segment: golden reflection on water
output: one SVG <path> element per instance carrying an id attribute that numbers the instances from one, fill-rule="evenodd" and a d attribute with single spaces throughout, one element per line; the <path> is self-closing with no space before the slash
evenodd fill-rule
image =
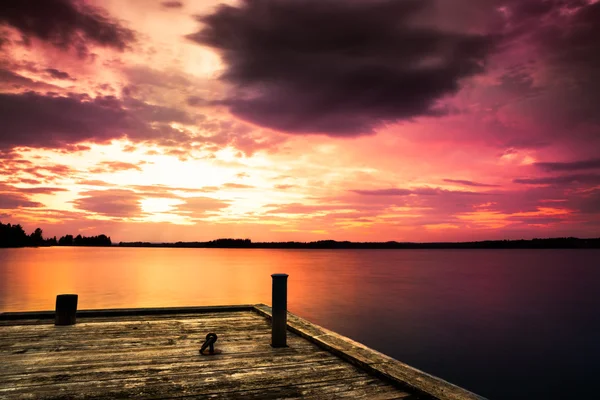
<path id="1" fill-rule="evenodd" d="M 1 264 L 0 271 L 0 311 L 52 310 L 54 306 L 55 296 L 61 293 L 79 293 L 79 309 L 138 307 L 185 306 L 262 303 L 271 304 L 271 273 L 284 272 L 290 275 L 288 300 L 289 306 L 305 303 L 308 308 L 326 306 L 322 303 L 333 295 L 352 301 L 355 286 L 359 283 L 357 274 L 353 274 L 352 263 L 344 265 L 344 277 L 341 282 L 336 280 L 336 272 L 341 266 L 336 264 L 331 252 L 314 252 L 299 250 L 224 249 L 96 248 L 56 247 L 33 249 L 0 249 Z M 331 285 L 324 287 L 322 281 L 330 281 Z"/>

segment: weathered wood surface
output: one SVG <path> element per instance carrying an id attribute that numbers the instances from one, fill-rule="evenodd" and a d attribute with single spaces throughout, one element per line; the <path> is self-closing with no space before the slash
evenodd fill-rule
<path id="1" fill-rule="evenodd" d="M 288 330 L 316 344 L 321 348 L 326 350 L 372 374 L 389 380 L 408 391 L 433 399 L 448 400 L 485 400 L 484 398 L 448 382 L 419 370 L 343 336 L 312 323 L 288 312 L 287 321 Z M 255 312 L 268 318 L 272 317 L 272 308 L 262 304 L 257 304 L 254 308 Z"/>
<path id="2" fill-rule="evenodd" d="M 223 306 L 210 306 L 188 307 L 174 307 L 119 309 L 103 309 L 77 310 L 77 316 L 82 318 L 91 317 L 137 316 L 160 315 L 191 314 L 206 313 L 225 312 L 248 311 L 253 309 L 254 305 L 227 305 Z M 39 311 L 37 312 L 8 312 L 0 313 L 0 321 L 7 320 L 12 321 L 21 319 L 22 320 L 55 319 L 55 311 Z"/>
<path id="3" fill-rule="evenodd" d="M 270 347 L 271 326 L 269 320 L 248 306 L 243 306 L 239 312 L 237 308 L 221 308 L 212 311 L 191 309 L 169 314 L 160 309 L 147 313 L 134 310 L 109 312 L 98 310 L 93 314 L 78 311 L 76 326 L 53 326 L 52 315 L 40 313 L 30 314 L 33 319 L 26 319 L 27 313 L 0 316 L 0 399 L 96 399 L 129 398 L 231 398 L 257 399 L 295 398 L 410 399 L 424 398 L 369 373 L 296 334 L 288 332 L 287 348 Z M 223 352 L 215 356 L 202 356 L 197 353 L 207 332 L 216 332 L 219 338 L 215 346 Z"/>

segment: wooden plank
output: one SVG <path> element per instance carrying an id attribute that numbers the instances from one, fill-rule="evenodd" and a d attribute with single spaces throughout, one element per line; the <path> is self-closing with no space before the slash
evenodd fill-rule
<path id="1" fill-rule="evenodd" d="M 73 336 L 58 339 L 48 338 L 41 338 L 37 340 L 33 340 L 14 343 L 0 344 L 0 354 L 24 352 L 35 349 L 51 351 L 77 350 L 85 350 L 89 351 L 97 349 L 108 348 L 117 351 L 134 348 L 147 348 L 168 345 L 174 346 L 187 345 L 199 345 L 204 342 L 206 335 L 205 331 L 189 334 L 156 335 L 156 333 L 149 335 L 124 337 L 124 336 L 107 337 L 95 336 L 79 340 Z M 219 338 L 217 344 L 245 341 L 270 343 L 270 334 L 262 330 L 250 331 L 239 330 L 235 331 L 218 332 Z"/>
<path id="2" fill-rule="evenodd" d="M 216 393 L 246 390 L 263 390 L 268 387 L 290 385 L 290 390 L 294 390 L 293 383 L 302 384 L 323 381 L 325 376 L 330 380 L 348 378 L 367 375 L 352 366 L 335 360 L 302 364 L 289 365 L 285 368 L 269 366 L 265 367 L 251 367 L 242 369 L 197 371 L 190 373 L 180 374 L 169 372 L 159 372 L 151 376 L 133 377 L 123 377 L 119 379 L 103 379 L 99 376 L 94 380 L 87 382 L 57 382 L 52 385 L 40 385 L 33 392 L 31 387 L 14 387 L 0 390 L 0 396 L 9 399 L 29 394 L 33 394 L 35 398 L 44 399 L 59 395 L 68 398 L 76 399 L 87 398 L 136 398 L 140 397 L 149 398 L 181 397 L 207 393 Z"/>
<path id="3" fill-rule="evenodd" d="M 288 355 L 280 354 L 253 353 L 244 357 L 209 357 L 197 355 L 186 360 L 177 362 L 158 360 L 146 362 L 95 365 L 84 368 L 73 366 L 69 368 L 63 366 L 63 370 L 55 369 L 44 369 L 27 373 L 15 374 L 1 377 L 2 386 L 19 387 L 35 386 L 53 384 L 58 381 L 68 379 L 69 382 L 85 382 L 106 379 L 112 379 L 125 376 L 130 377 L 141 377 L 164 373 L 173 374 L 202 374 L 202 371 L 232 371 L 250 368 L 267 367 L 279 367 L 286 368 L 299 364 L 309 365 L 319 362 L 328 362 L 332 364 L 342 364 L 343 361 L 326 352 L 308 352 L 310 353 Z"/>
<path id="4" fill-rule="evenodd" d="M 29 352 L 22 354 L 7 355 L 2 357 L 3 362 L 0 366 L 0 370 L 5 372 L 20 368 L 26 368 L 30 366 L 57 365 L 69 365 L 69 363 L 91 363 L 95 361 L 101 362 L 107 360 L 117 361 L 137 357 L 141 359 L 154 359 L 162 357 L 188 357 L 197 355 L 200 345 L 190 346 L 171 346 L 155 347 L 148 349 L 132 349 L 128 351 L 121 351 L 115 352 L 110 349 L 103 349 L 103 351 L 87 352 L 77 351 L 53 352 Z M 226 354 L 234 353 L 238 354 L 247 353 L 264 353 L 273 348 L 267 343 L 258 344 L 247 342 L 233 344 L 231 343 L 218 347 Z M 313 351 L 314 347 L 303 339 L 298 339 L 294 343 L 290 342 L 290 347 L 279 351 Z"/>
<path id="5" fill-rule="evenodd" d="M 56 327 L 52 325 L 53 312 L 0 314 L 0 393 L 0 398 L 75 398 L 209 398 L 321 398 L 406 399 L 481 400 L 481 397 L 410 367 L 349 339 L 288 313 L 288 348 L 275 349 L 270 346 L 270 307 L 262 305 L 242 306 L 110 310 L 84 310 L 76 326 Z M 216 346 L 224 353 L 213 357 L 198 356 L 198 348 L 210 330 L 220 335 Z"/>
<path id="6" fill-rule="evenodd" d="M 128 347 L 136 345 L 149 346 L 167 340 L 173 344 L 185 339 L 200 341 L 204 341 L 207 332 L 216 332 L 221 339 L 234 340 L 240 340 L 255 335 L 261 337 L 269 335 L 269 326 L 266 321 L 258 319 L 252 319 L 243 321 L 239 320 L 226 321 L 214 320 L 210 323 L 203 323 L 206 321 L 191 320 L 187 322 L 175 321 L 167 321 L 159 323 L 129 324 L 118 326 L 111 326 L 111 324 L 89 324 L 81 326 L 58 327 L 54 329 L 42 330 L 34 337 L 31 331 L 12 333 L 8 339 L 6 333 L 0 341 L 0 352 L 12 352 L 24 349 L 45 346 L 54 348 L 59 347 L 81 347 L 93 343 L 94 346 L 124 346 Z"/>
<path id="7" fill-rule="evenodd" d="M 213 313 L 243 311 L 249 311 L 253 309 L 253 305 L 227 305 L 223 306 L 182 307 L 139 308 L 121 309 L 99 309 L 77 310 L 77 318 L 111 317 L 128 316 L 170 315 L 183 314 Z M 0 313 L 0 320 L 22 320 L 45 319 L 54 319 L 55 315 L 55 311 L 34 311 L 32 312 L 8 312 Z"/>
<path id="8" fill-rule="evenodd" d="M 350 339 L 305 320 L 293 314 L 288 312 L 287 320 L 289 330 L 309 340 L 328 351 L 376 376 L 384 378 L 400 387 L 408 389 L 429 397 L 442 400 L 484 400 L 484 398 L 439 378 L 407 365 Z M 272 317 L 271 308 L 263 304 L 259 304 L 254 307 L 255 312 L 268 318 Z"/>
<path id="9" fill-rule="evenodd" d="M 260 330 L 267 331 L 271 328 L 267 321 L 259 319 L 233 319 L 229 320 L 202 320 L 151 322 L 132 322 L 117 324 L 104 323 L 80 324 L 64 327 L 52 327 L 45 329 L 31 329 L 28 325 L 27 329 L 14 329 L 10 330 L 0 329 L 0 344 L 8 344 L 30 339 L 57 338 L 65 338 L 86 335 L 102 336 L 107 335 L 117 336 L 148 335 L 153 333 L 158 334 L 162 332 L 167 335 L 177 332 L 184 333 L 207 333 L 211 330 L 232 331 L 245 330 L 249 331 Z"/>
<path id="10" fill-rule="evenodd" d="M 400 392 L 395 388 L 384 384 L 376 378 L 368 377 L 369 378 L 350 377 L 352 378 L 329 380 L 294 385 L 293 390 L 290 390 L 290 385 L 275 387 L 269 387 L 251 391 L 240 391 L 225 393 L 212 393 L 204 394 L 201 398 L 234 399 L 256 400 L 281 399 L 359 399 L 378 400 L 399 399 L 410 400 L 412 394 Z"/>
<path id="11" fill-rule="evenodd" d="M 295 357 L 299 358 L 311 356 L 327 355 L 335 357 L 329 353 L 305 342 L 302 347 L 290 347 L 274 350 L 268 346 L 246 349 L 250 351 L 239 351 L 240 347 L 234 349 L 227 347 L 226 351 L 216 356 L 199 356 L 198 347 L 184 349 L 148 350 L 124 354 L 120 353 L 80 354 L 59 358 L 51 356 L 37 356 L 0 365 L 0 380 L 15 375 L 60 372 L 75 370 L 82 368 L 91 369 L 110 367 L 118 368 L 132 366 L 154 365 L 193 362 L 204 362 L 208 365 L 239 359 L 260 357 L 267 358 L 272 358 L 276 357 L 280 360 L 284 360 L 288 357 Z"/>
<path id="12" fill-rule="evenodd" d="M 258 331 L 268 333 L 270 326 L 262 322 L 249 321 L 247 322 L 234 322 L 230 324 L 166 324 L 161 326 L 151 325 L 131 325 L 125 326 L 120 329 L 115 329 L 115 327 L 99 327 L 99 329 L 93 329 L 93 327 L 79 328 L 74 328 L 68 331 L 64 330 L 56 330 L 42 331 L 36 334 L 32 332 L 14 332 L 10 335 L 4 334 L 0 338 L 0 345 L 8 346 L 28 341 L 43 340 L 56 340 L 83 337 L 93 338 L 107 336 L 116 338 L 139 337 L 141 338 L 161 335 L 166 336 L 186 334 L 191 334 L 203 336 L 212 331 L 220 335 L 228 332 L 237 333 L 245 331 L 248 332 L 254 332 Z"/>
<path id="13" fill-rule="evenodd" d="M 175 319 L 179 320 L 190 319 L 209 319 L 246 318 L 253 318 L 258 315 L 254 312 L 245 310 L 243 311 L 223 311 L 215 313 L 183 313 L 171 315 L 166 314 L 148 315 L 136 315 L 114 316 L 78 317 L 76 324 L 101 322 L 120 323 L 138 321 L 150 322 L 155 321 L 161 321 Z M 53 319 L 22 319 L 8 320 L 0 320 L 0 327 L 13 327 L 35 325 L 40 325 L 50 327 L 55 325 Z"/>

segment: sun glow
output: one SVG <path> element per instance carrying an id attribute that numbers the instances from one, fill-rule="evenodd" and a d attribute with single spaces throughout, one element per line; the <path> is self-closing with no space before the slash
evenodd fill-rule
<path id="1" fill-rule="evenodd" d="M 180 200 L 175 199 L 163 198 L 148 198 L 140 200 L 142 212 L 153 214 L 154 213 L 162 213 L 172 211 L 174 206 L 179 205 L 185 202 Z"/>

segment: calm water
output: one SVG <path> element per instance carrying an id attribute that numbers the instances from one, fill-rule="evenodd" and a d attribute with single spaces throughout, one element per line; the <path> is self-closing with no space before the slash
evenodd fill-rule
<path id="1" fill-rule="evenodd" d="M 289 273 L 288 309 L 318 324 L 350 337 L 400 360 L 492 399 L 534 399 L 595 398 L 597 375 L 600 369 L 600 250 L 300 250 L 92 248 L 42 248 L 38 249 L 0 249 L 0 311 L 53 310 L 56 293 L 79 293 L 79 309 L 92 308 L 209 305 L 270 302 L 271 272 Z"/>

